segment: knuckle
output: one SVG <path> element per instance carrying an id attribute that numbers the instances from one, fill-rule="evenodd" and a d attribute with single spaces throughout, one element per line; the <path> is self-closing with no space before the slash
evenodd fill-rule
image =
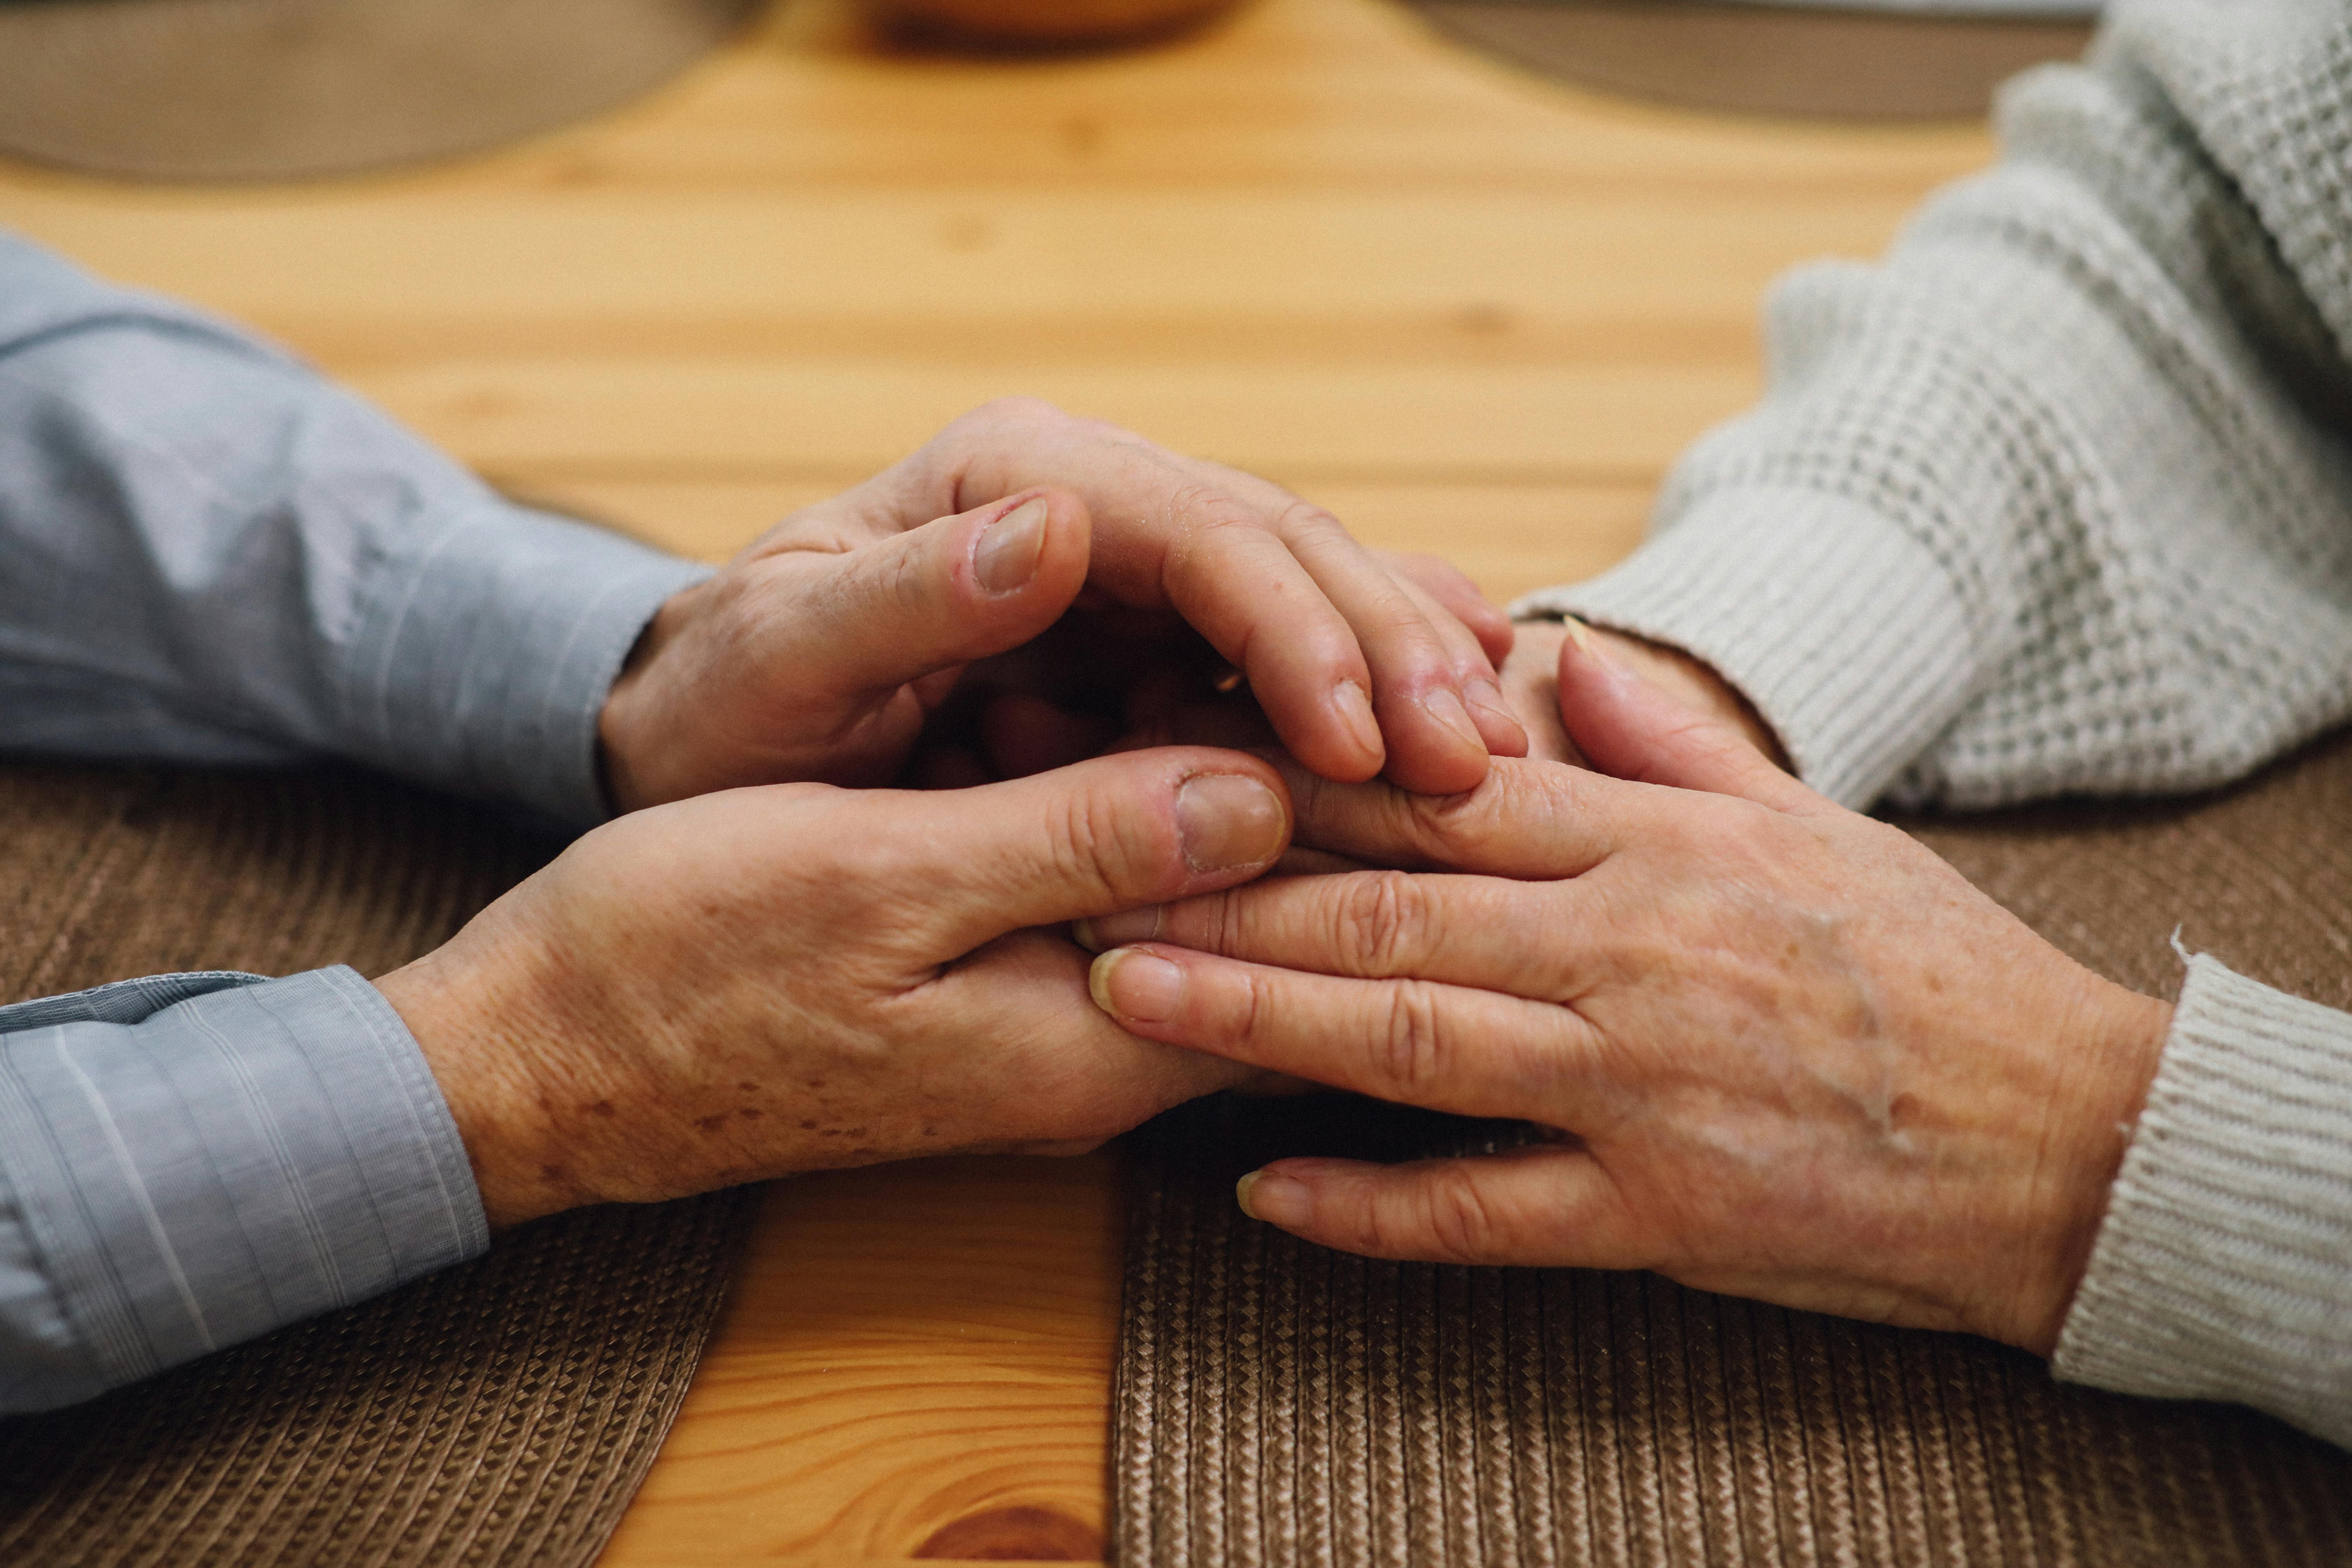
<path id="1" fill-rule="evenodd" d="M 1251 510 L 1223 488 L 1200 479 L 1185 478 L 1172 483 L 1167 495 L 1170 516 L 1188 521 L 1188 531 L 1205 533 L 1235 527 L 1256 527 L 1259 521 Z"/>
<path id="2" fill-rule="evenodd" d="M 1275 521 L 1274 531 L 1292 543 L 1319 543 L 1334 542 L 1352 542 L 1352 537 L 1336 516 L 1326 509 L 1301 499 L 1293 498 L 1284 507 Z"/>
<path id="3" fill-rule="evenodd" d="M 1423 552 L 1409 552 L 1397 557 L 1398 563 L 1427 586 L 1472 588 L 1471 579 L 1454 564 L 1440 556 Z"/>
<path id="4" fill-rule="evenodd" d="M 847 791 L 830 784 L 788 784 L 768 787 L 780 814 L 805 823 L 806 842 L 821 847 L 808 885 L 821 891 L 827 907 L 857 908 L 889 900 L 908 883 L 921 880 L 929 871 L 922 840 L 903 831 L 903 823 L 871 797 L 875 792 Z"/>
<path id="5" fill-rule="evenodd" d="M 932 599 L 932 561 L 916 550 L 902 549 L 891 552 L 877 574 L 877 599 L 903 616 L 925 610 Z"/>
<path id="6" fill-rule="evenodd" d="M 1385 1096 L 1413 1104 L 1444 1084 L 1450 1071 L 1451 1055 L 1435 990 L 1424 982 L 1407 980 L 1395 983 L 1387 993 L 1386 1016 L 1380 1021 L 1380 1065 Z"/>
<path id="7" fill-rule="evenodd" d="M 1251 912 L 1232 890 L 1227 890 L 1193 900 L 1187 912 L 1191 920 L 1180 918 L 1178 931 L 1196 920 L 1208 952 L 1229 956 L 1255 951 L 1263 922 L 1251 918 Z"/>
<path id="8" fill-rule="evenodd" d="M 1495 818 L 1509 821 L 1523 819 L 1517 788 L 1504 770 L 1496 769 L 1475 789 L 1449 796 L 1396 795 L 1397 808 L 1404 814 L 1406 836 L 1426 860 L 1443 866 L 1458 866 L 1479 852 L 1491 837 Z"/>
<path id="9" fill-rule="evenodd" d="M 1462 1163 L 1430 1168 L 1422 1193 L 1422 1224 L 1432 1249 L 1445 1262 L 1477 1263 L 1498 1255 L 1502 1228 L 1474 1167 Z"/>
<path id="10" fill-rule="evenodd" d="M 1247 972 L 1238 992 L 1227 1031 L 1229 1040 L 1245 1047 L 1263 1045 L 1273 1032 L 1277 1011 L 1272 977 L 1263 973 Z"/>
<path id="11" fill-rule="evenodd" d="M 1425 884 L 1409 873 L 1391 870 L 1368 872 L 1339 879 L 1336 920 L 1345 960 L 1358 974 L 1395 975 L 1410 969 L 1426 949 L 1431 911 Z"/>
<path id="12" fill-rule="evenodd" d="M 1124 900 L 1136 896 L 1132 868 L 1139 860 L 1131 815 L 1116 797 L 1103 791 L 1084 788 L 1066 795 L 1049 817 L 1048 855 L 1058 881 L 1097 898 Z"/>

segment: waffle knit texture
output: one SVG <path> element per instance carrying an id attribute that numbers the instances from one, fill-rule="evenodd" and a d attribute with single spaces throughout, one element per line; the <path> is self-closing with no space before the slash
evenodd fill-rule
<path id="1" fill-rule="evenodd" d="M 2029 71 L 2002 94 L 2000 164 L 1939 195 L 1878 265 L 1818 263 L 1782 280 L 1769 305 L 1770 392 L 1758 407 L 1703 439 L 1675 469 L 1643 550 L 1600 579 L 1530 595 L 1517 614 L 1573 614 L 1685 648 L 1717 667 L 1758 706 L 1808 782 L 1842 802 L 1988 806 L 2063 793 L 2162 794 L 2226 783 L 2352 714 L 2352 6 L 2340 0 L 2120 0 L 2084 66 Z M 2352 1444 L 2352 1016 L 2298 1004 L 2212 966 L 2196 970 L 2056 1366 L 2060 1373 L 2126 1391 L 2246 1400 Z"/>

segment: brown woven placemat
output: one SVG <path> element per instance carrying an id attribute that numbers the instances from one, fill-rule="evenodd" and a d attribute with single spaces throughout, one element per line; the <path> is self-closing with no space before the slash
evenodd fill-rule
<path id="1" fill-rule="evenodd" d="M 1339 1564 L 2352 1564 L 2352 1457 L 2247 1409 L 2141 1401 L 2053 1383 L 2039 1361 L 1982 1340 L 1869 1325 L 1687 1290 L 1652 1275 L 1399 1265 L 1335 1255 L 1243 1218 L 1230 1183 L 1267 1157 L 1316 1152 L 1394 1159 L 1510 1136 L 1507 1131 L 1328 1096 L 1309 1101 L 1207 1100 L 1139 1133 L 1114 1422 L 1112 1501 L 1115 1557 L 1129 1568 Z M 2336 736 L 2238 789 L 2194 803 L 2050 807 L 1906 825 L 2058 945 L 2095 968 L 2157 994 L 2178 989 L 2171 931 L 2249 974 L 2336 1006 L 2352 1005 L 2352 736 Z"/>
<path id="2" fill-rule="evenodd" d="M 751 1194 L 742 1191 L 666 1205 L 589 1209 L 517 1229 L 478 1261 L 66 1411 L 0 1421 L 0 1563 L 51 1564 L 588 1564 L 610 1535 L 674 1416 L 712 1323 L 751 1215 Z M 373 975 L 428 949 L 546 858 L 555 847 L 491 812 L 343 770 L 204 773 L 0 765 L 0 1000 L 50 994 L 133 974 L 210 967 L 281 973 L 341 961 Z"/>

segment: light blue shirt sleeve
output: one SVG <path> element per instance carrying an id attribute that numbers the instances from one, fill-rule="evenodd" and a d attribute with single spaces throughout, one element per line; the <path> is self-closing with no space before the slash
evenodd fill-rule
<path id="1" fill-rule="evenodd" d="M 603 531 L 509 504 L 453 462 L 256 335 L 169 300 L 107 285 L 51 254 L 0 233 L 0 752 L 245 764 L 339 755 L 453 791 L 508 800 L 576 828 L 607 815 L 596 769 L 596 721 L 613 678 L 656 607 L 707 571 Z M 415 1041 L 383 995 L 347 968 L 275 979 L 221 974 L 163 976 L 0 1009 L 0 1414 L 66 1405 L 474 1256 L 486 1245 L 481 1205 L 456 1127 Z"/>
<path id="2" fill-rule="evenodd" d="M 620 664 L 660 603 L 709 571 L 603 531 L 515 506 L 382 414 L 249 332 L 168 300 L 105 284 L 51 254 L 0 233 L 0 749 L 85 757 L 253 763 L 337 755 L 457 792 L 519 802 L 576 829 L 607 816 L 596 773 L 596 720 Z"/>
<path id="3" fill-rule="evenodd" d="M 56 1408 L 314 1314 L 352 1303 L 481 1253 L 488 1242 L 483 1212 L 456 1125 L 412 1037 L 383 995 L 348 967 L 273 980 L 236 973 L 165 975 L 0 1008 L 0 1415 Z"/>

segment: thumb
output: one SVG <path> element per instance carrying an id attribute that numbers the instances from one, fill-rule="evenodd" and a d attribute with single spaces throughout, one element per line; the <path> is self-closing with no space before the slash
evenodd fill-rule
<path id="1" fill-rule="evenodd" d="M 1685 789 L 1739 796 L 1785 811 L 1801 812 L 1825 807 L 1829 803 L 1774 763 L 1736 723 L 1669 693 L 1615 660 L 1582 624 L 1570 618 L 1558 659 L 1558 698 L 1561 721 L 1573 742 L 1596 769 L 1616 777 Z"/>
<path id="2" fill-rule="evenodd" d="M 777 628 L 787 648 L 821 689 L 835 695 L 887 690 L 929 674 L 1019 646 L 1044 632 L 1065 612 L 1084 584 L 1088 566 L 1091 523 L 1084 503 L 1066 490 L 1034 489 L 890 535 L 825 559 L 816 584 L 777 608 L 791 623 Z"/>
<path id="3" fill-rule="evenodd" d="M 867 841 L 889 847 L 883 875 L 908 889 L 908 907 L 924 911 L 926 943 L 944 962 L 1018 929 L 1057 924 L 1230 887 L 1264 872 L 1288 847 L 1294 814 L 1287 792 L 1273 767 L 1246 752 L 1171 746 L 1102 757 L 1013 781 L 951 792 L 875 794 L 868 797 L 895 819 L 875 825 Z"/>

